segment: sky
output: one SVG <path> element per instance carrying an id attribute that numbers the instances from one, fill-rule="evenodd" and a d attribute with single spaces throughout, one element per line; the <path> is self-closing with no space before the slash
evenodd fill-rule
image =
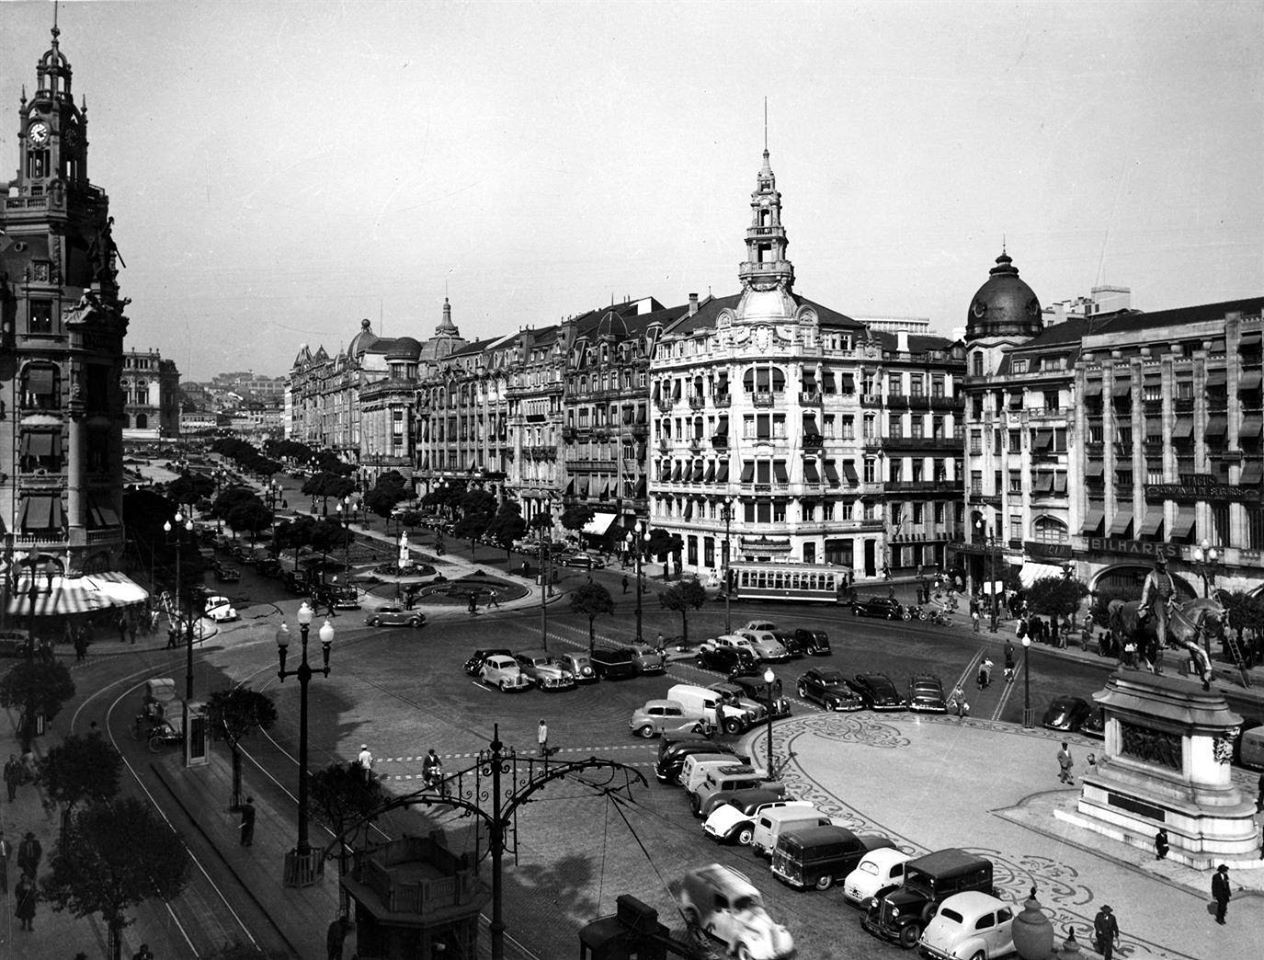
<path id="1" fill-rule="evenodd" d="M 1130 286 L 1133 307 L 1153 310 L 1264 294 L 1264 5 L 1257 2 L 1075 2 L 563 3 L 181 0 L 177 2 L 62 2 L 60 46 L 74 67 L 73 92 L 88 99 L 90 179 L 109 193 L 131 322 L 126 347 L 161 350 L 191 380 L 235 369 L 282 376 L 303 343 L 338 350 L 368 317 L 384 336 L 432 336 L 446 294 L 461 333 L 471 340 L 543 325 L 628 296 L 682 304 L 690 293 L 734 294 L 764 137 L 764 119 L 800 294 L 851 316 L 920 316 L 945 335 L 958 328 L 1003 243 L 1043 304 L 1087 295 L 1096 283 Z M 0 169 L 17 170 L 18 99 L 49 43 L 52 3 L 0 3 L 0 103 L 13 111 L 0 127 Z"/>

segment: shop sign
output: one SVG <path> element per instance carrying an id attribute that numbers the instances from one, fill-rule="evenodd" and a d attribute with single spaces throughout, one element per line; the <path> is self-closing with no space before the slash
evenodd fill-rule
<path id="1" fill-rule="evenodd" d="M 741 537 L 741 546 L 743 550 L 762 551 L 788 551 L 792 548 L 789 539 L 776 539 L 765 537 Z"/>
<path id="2" fill-rule="evenodd" d="M 1172 543 L 1102 538 L 1086 538 L 1089 554 L 1107 553 L 1146 557 L 1158 557 L 1175 558 L 1180 555 L 1180 546 Z"/>
<path id="3" fill-rule="evenodd" d="M 1072 559 L 1072 548 L 1070 543 L 1053 543 L 1030 541 L 1024 541 L 1022 545 L 1025 553 L 1029 557 L 1034 558 L 1043 557 L 1061 559 Z"/>
<path id="4" fill-rule="evenodd" d="M 1206 474 L 1181 474 L 1177 484 L 1168 484 L 1146 485 L 1145 490 L 1145 498 L 1148 503 L 1161 503 L 1167 500 L 1190 503 L 1201 501 L 1255 502 L 1262 498 L 1259 488 L 1242 488 L 1224 484 L 1217 477 Z"/>

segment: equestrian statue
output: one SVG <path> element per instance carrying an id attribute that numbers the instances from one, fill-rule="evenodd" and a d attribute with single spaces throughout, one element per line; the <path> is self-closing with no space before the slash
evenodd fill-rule
<path id="1" fill-rule="evenodd" d="M 1131 638 L 1154 674 L 1162 674 L 1163 649 L 1169 646 L 1186 652 L 1200 675 L 1204 690 L 1208 690 L 1213 675 L 1210 656 L 1205 647 L 1207 631 L 1220 628 L 1224 621 L 1225 608 L 1213 598 L 1195 598 L 1182 602 L 1177 600 L 1174 581 L 1167 571 L 1166 559 L 1158 557 L 1153 570 L 1147 575 L 1139 601 L 1112 600 L 1108 605 L 1109 627 L 1120 648 Z"/>

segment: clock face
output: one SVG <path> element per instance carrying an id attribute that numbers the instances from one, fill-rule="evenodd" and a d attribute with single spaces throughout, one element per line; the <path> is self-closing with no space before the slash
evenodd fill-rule
<path id="1" fill-rule="evenodd" d="M 47 144 L 49 136 L 49 129 L 46 123 L 38 121 L 28 126 L 28 137 L 31 144 L 37 147 L 41 147 Z"/>
<path id="2" fill-rule="evenodd" d="M 78 146 L 80 138 L 78 128 L 72 125 L 64 127 L 62 137 L 67 146 L 73 149 Z"/>

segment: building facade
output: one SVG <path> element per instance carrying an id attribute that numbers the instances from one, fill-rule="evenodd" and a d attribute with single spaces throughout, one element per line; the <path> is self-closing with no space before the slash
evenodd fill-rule
<path id="1" fill-rule="evenodd" d="M 124 394 L 124 414 L 126 418 L 123 434 L 124 441 L 158 441 L 180 437 L 180 375 L 174 361 L 163 359 L 157 350 L 139 351 L 132 349 L 124 354 L 122 387 Z"/>
<path id="2" fill-rule="evenodd" d="M 123 428 L 125 424 L 123 341 L 128 324 L 117 281 L 117 254 L 112 238 L 108 196 L 89 180 L 87 116 L 71 97 L 72 68 L 59 47 L 59 30 L 53 26 L 51 47 L 38 62 L 36 89 L 31 100 L 23 94 L 18 110 L 18 173 L 8 186 L 0 220 L 0 338 L 0 511 L 6 542 L 6 565 L 16 569 L 73 576 L 119 570 L 122 557 Z"/>

